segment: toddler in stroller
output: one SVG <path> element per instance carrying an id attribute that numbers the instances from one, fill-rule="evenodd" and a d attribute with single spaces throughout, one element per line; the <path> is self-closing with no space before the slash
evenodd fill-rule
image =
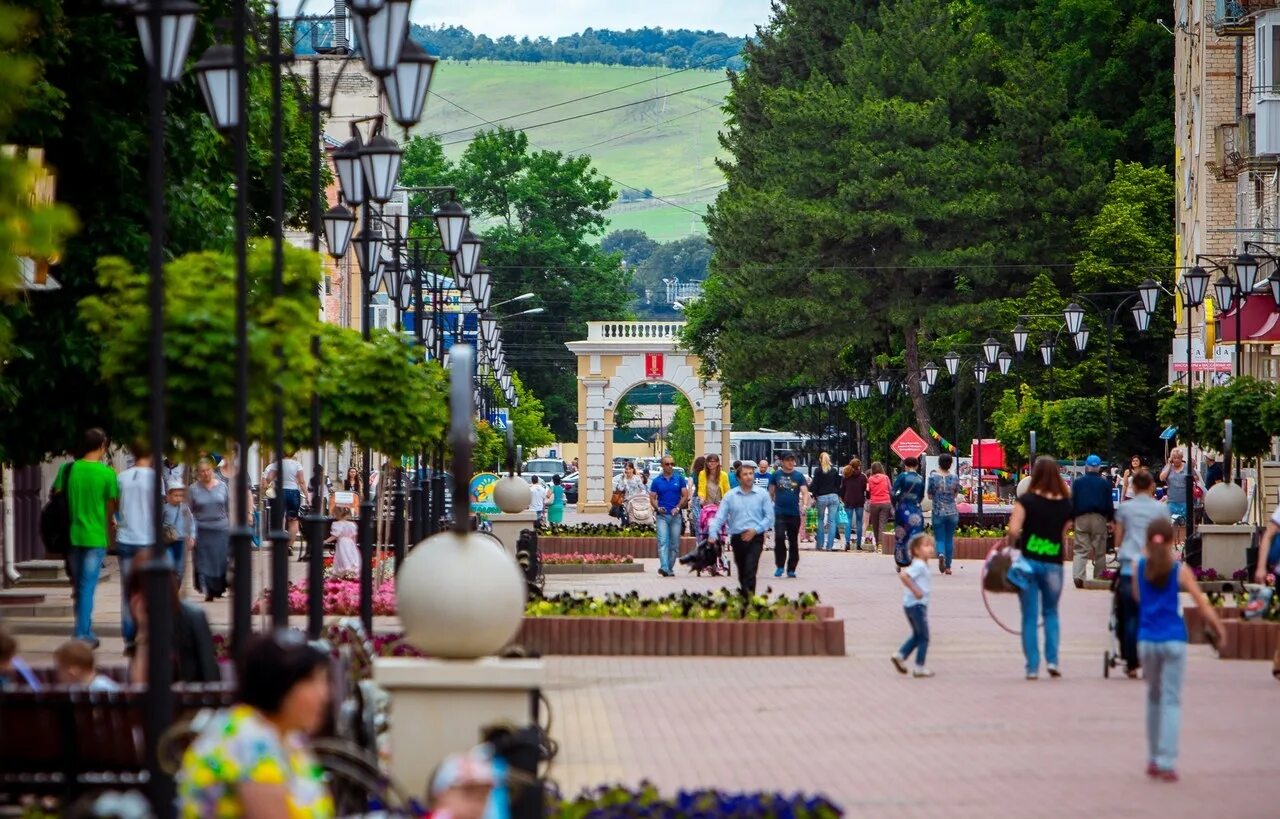
<path id="1" fill-rule="evenodd" d="M 723 530 L 715 543 L 710 542 L 709 529 L 718 509 L 718 504 L 704 504 L 701 508 L 696 525 L 696 549 L 678 560 L 700 576 L 703 571 L 710 571 L 712 577 L 722 574 L 730 575 L 730 563 L 722 545 L 728 537 Z"/>

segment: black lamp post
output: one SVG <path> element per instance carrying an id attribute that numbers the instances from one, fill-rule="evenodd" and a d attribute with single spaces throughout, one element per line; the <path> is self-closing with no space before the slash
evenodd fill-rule
<path id="1" fill-rule="evenodd" d="M 973 465 L 977 481 L 977 506 L 978 524 L 981 528 L 984 513 L 983 498 L 984 493 L 982 455 L 986 453 L 983 444 L 982 389 L 986 382 L 989 370 L 988 365 L 980 363 L 975 365 L 974 370 L 976 390 L 977 454 L 977 463 Z M 983 351 L 986 352 L 986 344 Z"/>
<path id="2" fill-rule="evenodd" d="M 1192 344 L 1192 312 L 1203 304 L 1210 277 L 1203 267 L 1195 266 L 1183 276 L 1184 311 L 1186 315 L 1187 350 L 1187 430 L 1184 438 L 1187 444 L 1186 456 L 1189 470 L 1191 461 L 1191 448 L 1194 436 L 1194 398 Z M 1189 543 L 1195 530 L 1194 514 L 1188 513 L 1186 523 L 1186 538 Z"/>
<path id="3" fill-rule="evenodd" d="M 153 544 L 163 543 L 164 494 L 160 490 L 160 462 L 169 446 L 165 401 L 164 320 L 164 247 L 166 222 L 164 159 L 165 137 L 164 111 L 168 87 L 181 79 L 200 7 L 187 0 L 153 0 L 134 6 L 134 14 L 147 71 L 149 112 L 148 206 L 150 221 L 148 256 L 148 331 L 149 443 L 157 465 L 155 471 L 157 490 L 153 495 Z M 155 562 L 146 567 L 145 593 L 150 626 L 148 654 L 149 673 L 145 720 L 148 779 L 147 790 L 153 813 L 162 819 L 175 815 L 173 780 L 165 773 L 159 759 L 159 739 L 169 728 L 173 720 L 172 668 L 168 661 L 172 646 L 171 592 L 173 581 L 172 570 Z"/>

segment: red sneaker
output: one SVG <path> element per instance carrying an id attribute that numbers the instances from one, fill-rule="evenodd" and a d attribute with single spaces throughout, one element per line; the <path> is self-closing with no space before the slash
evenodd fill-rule
<path id="1" fill-rule="evenodd" d="M 1172 783 L 1179 780 L 1178 774 L 1172 768 L 1167 770 L 1161 770 L 1157 772 L 1157 777 L 1160 781 Z"/>
<path id="2" fill-rule="evenodd" d="M 1159 777 L 1160 771 L 1155 762 L 1151 760 L 1146 769 L 1146 775 L 1149 777 L 1154 778 Z"/>

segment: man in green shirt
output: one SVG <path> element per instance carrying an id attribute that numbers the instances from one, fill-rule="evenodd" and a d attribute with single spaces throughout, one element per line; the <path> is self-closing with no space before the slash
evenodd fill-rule
<path id="1" fill-rule="evenodd" d="M 72 464 L 66 466 L 60 471 L 55 487 L 66 491 L 71 520 L 70 543 L 67 566 L 72 582 L 74 606 L 74 639 L 85 641 L 97 648 L 99 641 L 92 631 L 92 616 L 94 600 L 106 551 L 113 535 L 115 513 L 119 492 L 116 474 L 104 461 L 107 449 L 107 437 L 103 429 L 93 428 L 85 432 L 81 450 L 84 454 Z"/>

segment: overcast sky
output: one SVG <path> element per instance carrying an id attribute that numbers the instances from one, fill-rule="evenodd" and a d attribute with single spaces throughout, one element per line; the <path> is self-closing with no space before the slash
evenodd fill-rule
<path id="1" fill-rule="evenodd" d="M 413 20 L 424 25 L 461 25 L 476 33 L 496 37 L 506 35 L 555 37 L 579 32 L 587 28 L 624 30 L 630 28 L 655 27 L 722 31 L 735 36 L 754 34 L 755 26 L 767 22 L 770 8 L 769 0 L 592 0 L 479 0 L 461 3 L 438 0 L 416 0 L 413 5 Z"/>

